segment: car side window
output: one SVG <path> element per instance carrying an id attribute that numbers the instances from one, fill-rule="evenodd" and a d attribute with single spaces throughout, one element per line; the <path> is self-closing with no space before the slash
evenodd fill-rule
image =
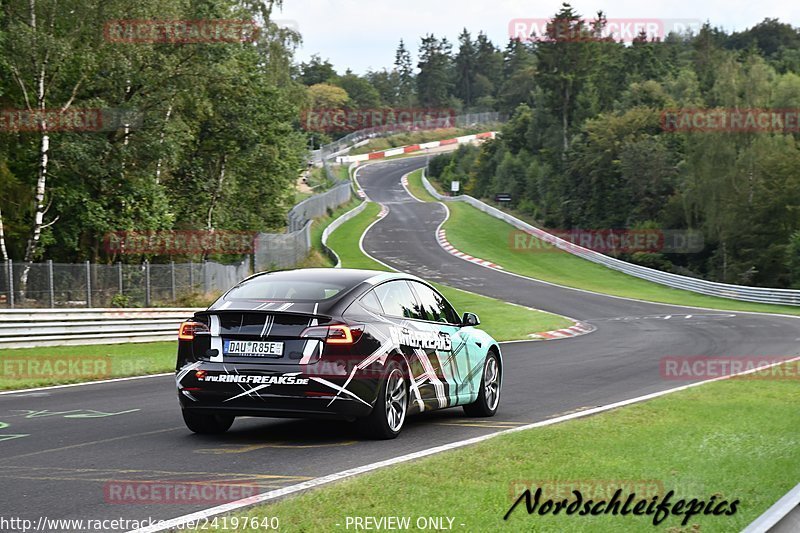
<path id="1" fill-rule="evenodd" d="M 374 290 L 370 290 L 366 295 L 361 298 L 361 304 L 368 309 L 380 313 L 385 313 L 380 303 L 379 299 Z"/>
<path id="2" fill-rule="evenodd" d="M 401 317 L 415 319 L 424 319 L 420 306 L 406 281 L 399 280 L 385 283 L 375 288 L 374 291 L 386 315 L 397 317 Z"/>
<path id="3" fill-rule="evenodd" d="M 414 289 L 421 302 L 425 320 L 452 324 L 456 324 L 459 322 L 457 313 L 442 295 L 428 286 L 418 282 L 411 282 Z"/>

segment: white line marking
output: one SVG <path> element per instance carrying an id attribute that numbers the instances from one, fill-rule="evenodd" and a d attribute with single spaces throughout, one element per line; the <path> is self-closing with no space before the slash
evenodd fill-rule
<path id="1" fill-rule="evenodd" d="M 386 467 L 483 442 L 498 436 L 547 426 L 600 413 L 663 396 L 713 382 L 729 379 L 735 376 L 750 374 L 785 363 L 800 361 L 800 356 L 796 358 L 749 370 L 741 373 L 677 387 L 590 409 L 534 423 L 503 430 L 488 434 L 426 449 L 343 471 L 256 495 L 251 497 L 164 521 L 156 525 L 134 530 L 128 533 L 155 533 L 179 527 L 189 522 L 203 520 L 209 517 L 230 512 L 260 504 L 286 496 Z"/>
<path id="2" fill-rule="evenodd" d="M 175 376 L 173 372 L 168 373 L 163 373 L 140 376 L 135 376 L 102 380 L 90 381 L 81 383 L 47 386 L 34 388 L 6 391 L 0 392 L 0 395 L 5 395 L 18 394 L 30 392 L 43 391 L 66 388 L 100 384 L 117 382 L 134 380 L 170 376 Z"/>

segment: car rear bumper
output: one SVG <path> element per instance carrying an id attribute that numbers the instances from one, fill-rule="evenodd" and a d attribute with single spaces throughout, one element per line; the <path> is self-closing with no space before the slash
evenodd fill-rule
<path id="1" fill-rule="evenodd" d="M 176 373 L 179 401 L 183 409 L 201 412 L 227 413 L 236 416 L 252 416 L 306 418 L 337 418 L 352 419 L 370 414 L 380 383 L 379 379 L 348 378 L 348 376 L 319 375 L 303 373 L 300 366 L 259 364 L 239 365 L 205 362 L 198 362 L 188 365 Z"/>

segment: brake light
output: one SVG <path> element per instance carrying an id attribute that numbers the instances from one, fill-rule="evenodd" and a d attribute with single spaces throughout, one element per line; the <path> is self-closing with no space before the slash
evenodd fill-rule
<path id="1" fill-rule="evenodd" d="M 328 331 L 327 342 L 330 344 L 353 344 L 353 336 L 350 328 L 346 326 L 330 326 Z"/>
<path id="2" fill-rule="evenodd" d="M 329 344 L 352 344 L 357 341 L 364 329 L 362 325 L 351 326 L 343 325 L 332 325 L 330 326 L 319 326 L 307 328 L 301 335 L 301 337 L 308 338 L 317 338 L 324 341 Z"/>
<path id="3" fill-rule="evenodd" d="M 183 322 L 180 326 L 178 338 L 183 341 L 190 341 L 194 340 L 196 334 L 201 333 L 209 333 L 209 327 L 202 323 L 190 320 Z"/>

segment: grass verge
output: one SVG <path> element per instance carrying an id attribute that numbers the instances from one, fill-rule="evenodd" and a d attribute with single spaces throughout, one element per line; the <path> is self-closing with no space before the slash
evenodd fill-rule
<path id="1" fill-rule="evenodd" d="M 96 380 L 170 372 L 175 368 L 176 342 L 162 342 L 103 345 L 66 346 L 12 349 L 0 349 L 0 390 L 8 390 L 30 388 L 52 385 L 76 383 Z"/>
<path id="2" fill-rule="evenodd" d="M 514 237 L 520 231 L 509 224 L 493 217 L 463 202 L 447 202 L 451 214 L 445 225 L 448 241 L 460 251 L 499 264 L 506 270 L 545 281 L 606 294 L 662 303 L 740 311 L 751 311 L 800 315 L 799 307 L 752 303 L 713 297 L 668 287 L 627 275 L 549 247 L 535 245 L 528 251 L 515 250 L 512 245 Z M 409 175 L 409 189 L 415 196 L 426 201 L 435 201 L 421 184 L 421 170 Z"/>
<path id="3" fill-rule="evenodd" d="M 654 531 L 653 515 L 595 516 L 527 514 L 523 501 L 506 520 L 502 519 L 523 487 L 544 487 L 544 498 L 576 500 L 570 490 L 580 490 L 585 499 L 609 500 L 617 488 L 623 489 L 622 501 L 638 489 L 639 497 L 661 496 L 674 489 L 673 504 L 679 500 L 740 501 L 733 516 L 696 515 L 683 525 L 684 515 L 668 515 L 659 526 L 671 533 L 686 531 L 740 531 L 795 485 L 800 474 L 800 447 L 796 430 L 800 425 L 800 389 L 795 381 L 733 379 L 709 384 L 598 415 L 546 427 L 500 436 L 486 442 L 369 474 L 249 511 L 248 517 L 278 517 L 281 524 L 291 524 L 295 531 L 344 530 L 346 517 L 408 516 L 412 518 L 445 516 L 454 518 L 454 529 L 465 531 Z"/>
<path id="4" fill-rule="evenodd" d="M 483 320 L 481 327 L 499 341 L 529 339 L 529 334 L 569 327 L 573 323 L 564 317 L 540 311 L 517 306 L 494 299 L 442 285 L 435 285 L 459 312 L 470 311 L 477 312 Z M 328 245 L 339 255 L 343 267 L 379 270 L 388 270 L 386 267 L 366 256 L 361 250 L 358 244 L 363 233 L 378 215 L 381 207 L 377 204 L 370 202 L 362 212 L 338 228 L 329 236 Z"/>
<path id="5" fill-rule="evenodd" d="M 319 268 L 333 267 L 336 263 L 323 251 L 322 240 L 322 232 L 337 218 L 348 211 L 356 207 L 361 201 L 354 197 L 351 201 L 338 207 L 329 214 L 318 218 L 312 222 L 311 233 L 311 241 L 312 247 L 307 258 L 302 262 L 295 268 Z"/>

